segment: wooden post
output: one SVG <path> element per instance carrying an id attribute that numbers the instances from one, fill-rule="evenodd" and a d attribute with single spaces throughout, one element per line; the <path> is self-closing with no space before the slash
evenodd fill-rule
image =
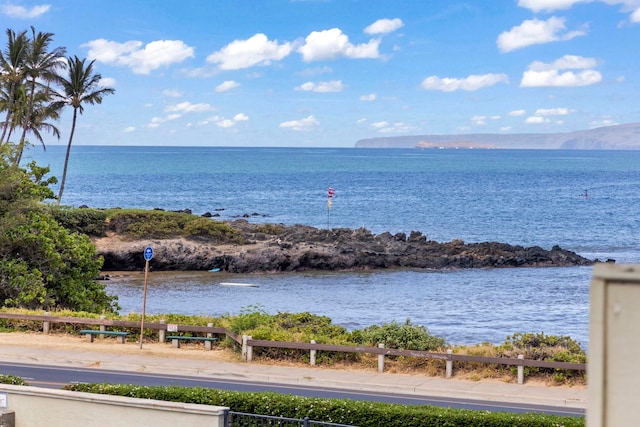
<path id="1" fill-rule="evenodd" d="M 316 364 L 316 358 L 317 350 L 313 349 L 311 349 L 310 352 L 310 364 L 311 366 L 315 366 Z M 312 344 L 316 344 L 316 342 L 315 340 L 311 340 L 310 343 Z"/>
<path id="2" fill-rule="evenodd" d="M 43 333 L 45 334 L 49 334 L 50 328 L 50 321 L 47 320 L 43 322 Z M 50 316 L 50 312 L 45 312 L 44 315 L 46 316 Z"/>
<path id="3" fill-rule="evenodd" d="M 159 341 L 160 343 L 164 343 L 166 340 L 166 327 L 161 327 L 158 332 L 159 336 Z M 158 322 L 162 325 L 164 325 L 166 320 L 162 319 Z"/>
<path id="4" fill-rule="evenodd" d="M 248 340 L 252 340 L 252 336 L 247 336 L 247 341 L 246 349 L 247 355 L 246 353 L 247 361 L 247 362 L 251 362 L 252 360 L 252 346 L 248 344 Z"/>
<path id="5" fill-rule="evenodd" d="M 103 314 L 102 316 L 101 314 L 100 319 L 101 322 L 99 327 L 100 331 L 104 332 L 106 329 L 106 325 L 105 327 L 104 321 L 106 317 Z M 101 340 L 104 339 L 104 335 L 100 335 L 99 337 Z"/>
<path id="6" fill-rule="evenodd" d="M 517 368 L 518 384 L 522 385 L 523 383 L 524 385 L 524 367 L 523 365 L 519 365 Z M 519 355 L 516 357 L 520 360 L 524 360 L 524 355 Z"/>
<path id="7" fill-rule="evenodd" d="M 242 339 L 241 356 L 243 361 L 247 362 L 247 354 L 248 350 L 247 345 L 248 336 L 246 335 L 242 335 Z"/>
<path id="8" fill-rule="evenodd" d="M 446 362 L 446 378 L 448 379 L 452 378 L 453 361 L 452 360 L 450 356 L 451 354 L 452 356 L 452 350 L 447 348 L 447 352 L 446 350 L 448 356 Z"/>
<path id="9" fill-rule="evenodd" d="M 384 354 L 379 354 L 378 357 L 378 371 L 379 373 L 383 373 L 384 371 L 384 366 L 385 358 Z M 378 346 L 379 348 L 383 348 L 385 347 L 384 343 L 379 343 Z"/>
<path id="10" fill-rule="evenodd" d="M 212 350 L 213 344 L 213 342 L 211 341 L 205 341 L 205 349 L 208 350 Z M 207 332 L 206 336 L 209 338 L 213 338 L 213 334 L 211 332 Z M 208 322 L 207 327 L 211 328 L 213 327 L 213 323 L 209 323 Z"/>

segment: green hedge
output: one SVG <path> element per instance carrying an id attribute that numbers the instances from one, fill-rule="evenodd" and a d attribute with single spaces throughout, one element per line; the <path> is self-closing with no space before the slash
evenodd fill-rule
<path id="1" fill-rule="evenodd" d="M 266 392 L 257 393 L 228 391 L 198 387 L 192 388 L 173 386 L 144 386 L 97 384 L 77 384 L 64 387 L 68 390 L 188 403 L 213 405 L 229 407 L 231 411 L 292 418 L 301 418 L 308 417 L 313 420 L 365 427 L 473 427 L 477 426 L 486 427 L 576 427 L 586 425 L 583 417 L 563 417 L 531 413 L 521 414 L 441 408 L 427 405 L 408 405 L 340 399 L 316 398 L 303 397 Z"/>
<path id="2" fill-rule="evenodd" d="M 6 374 L 0 374 L 0 383 L 2 384 L 19 385 L 24 386 L 28 386 L 29 384 L 20 377 L 12 375 Z"/>

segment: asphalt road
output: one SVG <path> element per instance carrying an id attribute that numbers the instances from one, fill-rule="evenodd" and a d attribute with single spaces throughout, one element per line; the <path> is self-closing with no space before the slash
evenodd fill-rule
<path id="1" fill-rule="evenodd" d="M 33 386 L 53 388 L 61 388 L 65 385 L 79 383 L 96 383 L 129 384 L 152 386 L 173 385 L 189 387 L 203 387 L 245 392 L 249 391 L 256 392 L 266 391 L 310 397 L 334 398 L 418 405 L 430 405 L 453 408 L 518 413 L 533 412 L 565 416 L 584 416 L 585 409 L 515 403 L 509 403 L 458 398 L 428 397 L 394 393 L 381 391 L 377 392 L 348 390 L 344 389 L 293 385 L 284 385 L 260 382 L 172 375 L 96 369 L 92 368 L 71 368 L 55 366 L 0 362 L 0 374 L 9 374 L 19 376 Z"/>

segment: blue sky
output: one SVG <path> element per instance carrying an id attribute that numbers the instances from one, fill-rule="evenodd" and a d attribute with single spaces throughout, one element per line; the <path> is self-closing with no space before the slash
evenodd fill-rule
<path id="1" fill-rule="evenodd" d="M 457 2 L 452 0 L 131 0 L 0 1 L 0 25 L 18 31 L 30 28 L 55 33 L 54 45 L 67 47 L 67 54 L 94 60 L 104 84 L 117 90 L 99 106 L 88 106 L 78 122 L 75 144 L 136 145 L 352 147 L 358 139 L 413 134 L 561 132 L 640 121 L 640 0 L 494 0 Z M 60 121 L 61 144 L 67 143 L 70 114 Z M 46 144 L 58 144 L 53 137 Z"/>

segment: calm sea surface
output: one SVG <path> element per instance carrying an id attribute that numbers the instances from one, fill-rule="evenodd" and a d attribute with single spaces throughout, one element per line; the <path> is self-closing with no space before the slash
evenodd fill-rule
<path id="1" fill-rule="evenodd" d="M 72 151 L 63 203 L 74 206 L 191 209 L 195 214 L 218 213 L 223 220 L 250 215 L 249 221 L 332 227 L 366 228 L 375 233 L 420 231 L 432 240 L 496 241 L 548 249 L 557 244 L 588 257 L 640 263 L 640 151 L 472 150 L 174 147 L 103 147 L 75 146 Z M 153 273 L 150 278 L 146 311 L 159 313 L 212 314 L 236 313 L 252 305 L 271 311 L 311 312 L 331 317 L 335 323 L 351 328 L 409 319 L 454 344 L 499 343 L 515 332 L 543 332 L 547 334 L 569 335 L 586 345 L 588 336 L 588 296 L 591 268 L 465 270 L 461 271 L 392 271 L 234 276 L 218 273 Z M 133 273 L 110 281 L 107 289 L 119 297 L 123 312 L 141 312 L 142 274 Z M 52 174 L 61 177 L 65 147 L 32 148 L 27 156 L 50 166 Z M 223 287 L 218 283 L 228 281 L 256 283 L 258 288 Z M 327 212 L 327 187 L 335 188 L 332 211 Z"/>

